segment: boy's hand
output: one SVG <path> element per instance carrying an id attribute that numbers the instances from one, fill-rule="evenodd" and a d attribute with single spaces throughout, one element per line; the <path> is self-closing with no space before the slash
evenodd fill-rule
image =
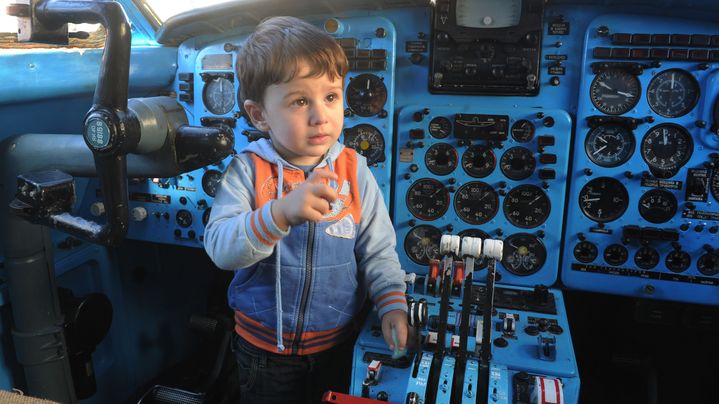
<path id="1" fill-rule="evenodd" d="M 331 209 L 330 204 L 338 198 L 337 192 L 328 185 L 328 180 L 337 180 L 337 174 L 327 170 L 315 170 L 310 175 L 302 184 L 282 198 L 274 201 L 271 207 L 271 211 L 273 218 L 278 226 L 283 230 L 287 230 L 289 226 L 303 223 L 307 221 L 319 221 L 323 215 L 329 213 Z"/>
<path id="2" fill-rule="evenodd" d="M 405 351 L 407 347 L 408 333 L 407 313 L 401 310 L 393 310 L 385 313 L 381 320 L 381 326 L 384 339 L 390 350 L 394 350 L 396 348 L 400 351 Z M 395 343 L 393 340 L 392 329 L 395 329 L 397 344 L 399 347 L 395 347 Z"/>

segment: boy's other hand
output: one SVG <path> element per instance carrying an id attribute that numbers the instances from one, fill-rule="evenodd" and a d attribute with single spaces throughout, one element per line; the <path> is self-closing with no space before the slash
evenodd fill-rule
<path id="1" fill-rule="evenodd" d="M 408 330 L 409 328 L 407 320 L 407 313 L 402 310 L 393 310 L 386 313 L 381 320 L 381 326 L 384 339 L 391 351 L 397 349 L 400 351 L 405 351 L 407 347 L 408 335 Z M 396 334 L 396 342 L 398 347 L 395 346 L 395 341 L 393 341 L 392 329 L 394 329 Z"/>
<path id="2" fill-rule="evenodd" d="M 328 184 L 329 180 L 337 180 L 337 174 L 327 170 L 315 170 L 310 175 L 302 184 L 282 198 L 274 201 L 271 207 L 272 216 L 276 223 L 282 230 L 286 230 L 289 226 L 303 223 L 307 221 L 318 221 L 331 210 L 331 203 L 338 199 L 338 195 L 335 189 L 331 188 Z"/>

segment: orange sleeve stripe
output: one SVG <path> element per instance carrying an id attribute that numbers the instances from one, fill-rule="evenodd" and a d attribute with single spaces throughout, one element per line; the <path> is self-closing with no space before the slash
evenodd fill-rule
<path id="1" fill-rule="evenodd" d="M 380 302 L 393 296 L 396 296 L 404 298 L 405 297 L 405 293 L 400 291 L 394 291 L 396 292 L 392 292 L 382 295 L 383 296 L 378 296 L 375 300 L 376 302 Z"/>
<path id="2" fill-rule="evenodd" d="M 273 241 L 277 242 L 280 238 L 273 235 L 267 227 L 263 217 L 262 212 L 257 212 L 258 216 L 260 225 L 262 229 L 269 238 Z"/>
<path id="3" fill-rule="evenodd" d="M 381 309 L 389 305 L 394 304 L 401 304 L 406 305 L 406 300 L 404 299 L 394 299 L 392 300 L 386 301 L 379 306 L 378 309 Z"/>
<path id="4" fill-rule="evenodd" d="M 255 210 L 250 216 L 249 218 L 251 226 L 251 230 L 252 229 L 255 236 L 261 243 L 267 246 L 271 246 L 274 244 L 267 240 L 266 240 L 258 230 L 254 219 L 258 212 Z"/>

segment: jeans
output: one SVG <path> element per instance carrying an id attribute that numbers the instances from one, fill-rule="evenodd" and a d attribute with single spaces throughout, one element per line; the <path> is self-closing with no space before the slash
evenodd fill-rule
<path id="1" fill-rule="evenodd" d="M 326 351 L 306 356 L 282 355 L 265 351 L 255 347 L 234 332 L 231 346 L 237 360 L 242 404 L 311 404 L 320 403 L 323 393 L 330 390 L 347 394 L 351 375 L 353 346 L 354 338 L 350 338 L 341 344 Z"/>

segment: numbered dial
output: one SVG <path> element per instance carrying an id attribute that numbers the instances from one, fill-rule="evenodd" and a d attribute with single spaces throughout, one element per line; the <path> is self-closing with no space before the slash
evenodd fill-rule
<path id="1" fill-rule="evenodd" d="M 588 241 L 582 241 L 575 246 L 573 252 L 575 259 L 581 262 L 585 263 L 589 263 L 595 260 L 598 255 L 598 250 L 596 245 Z"/>
<path id="2" fill-rule="evenodd" d="M 654 268 L 659 262 L 660 256 L 657 250 L 651 247 L 647 246 L 643 246 L 637 250 L 634 257 L 634 261 L 637 267 L 647 270 Z"/>
<path id="3" fill-rule="evenodd" d="M 639 100 L 640 94 L 640 83 L 637 77 L 623 69 L 608 69 L 601 72 L 595 77 L 590 86 L 590 97 L 592 102 L 597 109 L 605 114 L 614 115 L 620 115 L 625 113 L 635 107 Z"/>
<path id="4" fill-rule="evenodd" d="M 181 227 L 186 228 L 191 226 L 193 221 L 192 213 L 189 211 L 185 209 L 181 209 L 177 211 L 176 216 L 176 223 Z"/>
<path id="5" fill-rule="evenodd" d="M 516 122 L 512 125 L 511 130 L 511 134 L 512 138 L 518 142 L 526 143 L 532 140 L 534 136 L 535 132 L 535 127 L 533 123 L 527 120 L 522 119 Z"/>
<path id="6" fill-rule="evenodd" d="M 450 199 L 449 191 L 436 179 L 426 178 L 417 181 L 412 184 L 407 193 L 406 202 L 409 211 L 416 217 L 423 220 L 434 220 L 440 218 L 448 210 Z"/>
<path id="7" fill-rule="evenodd" d="M 504 200 L 503 209 L 505 216 L 509 222 L 518 227 L 525 228 L 531 228 L 536 227 L 545 222 L 549 215 L 551 210 L 551 204 L 549 199 L 542 189 L 534 185 L 525 184 L 514 188 L 507 194 Z"/>
<path id="8" fill-rule="evenodd" d="M 452 122 L 448 118 L 444 117 L 435 117 L 430 121 L 429 126 L 429 134 L 438 139 L 443 139 L 450 135 L 452 128 Z"/>
<path id="9" fill-rule="evenodd" d="M 665 264 L 668 269 L 676 273 L 680 273 L 686 271 L 690 267 L 691 263 L 691 259 L 690 255 L 686 252 L 681 250 L 674 250 L 668 254 L 665 260 Z"/>
<path id="10" fill-rule="evenodd" d="M 491 148 L 483 145 L 471 145 L 464 153 L 462 157 L 462 166 L 467 174 L 476 178 L 482 178 L 491 174 L 495 168 L 496 164 L 496 157 Z"/>
<path id="11" fill-rule="evenodd" d="M 477 229 L 467 229 L 458 233 L 459 238 L 467 237 L 471 237 L 478 238 L 482 240 L 490 239 L 491 237 L 485 232 L 481 230 Z M 477 271 L 486 268 L 488 264 L 488 260 L 486 256 L 482 255 L 479 259 L 475 259 L 474 271 Z"/>
<path id="12" fill-rule="evenodd" d="M 687 71 L 680 69 L 670 69 L 657 74 L 650 82 L 647 89 L 647 101 L 652 110 L 663 117 L 673 118 L 685 115 L 693 109 L 699 99 L 700 89 L 697 80 Z"/>
<path id="13" fill-rule="evenodd" d="M 216 77 L 210 79 L 207 81 L 203 90 L 203 101 L 208 111 L 216 115 L 224 115 L 231 111 L 235 104 L 235 89 L 232 81 L 224 77 Z"/>
<path id="14" fill-rule="evenodd" d="M 510 236 L 504 241 L 504 247 L 502 263 L 505 268 L 513 274 L 520 276 L 527 276 L 536 273 L 544 264 L 546 260 L 546 249 L 541 240 L 533 235 L 526 233 L 518 233 Z"/>
<path id="15" fill-rule="evenodd" d="M 653 189 L 643 194 L 639 201 L 639 214 L 646 220 L 653 223 L 663 223 L 668 221 L 673 218 L 677 210 L 677 199 L 671 192 L 660 189 Z"/>
<path id="16" fill-rule="evenodd" d="M 209 220 L 211 213 L 211 208 L 208 208 L 204 210 L 202 217 L 202 222 L 203 226 L 206 226 L 209 221 Z"/>
<path id="17" fill-rule="evenodd" d="M 209 196 L 214 198 L 216 194 L 217 188 L 219 184 L 222 174 L 219 170 L 208 170 L 203 174 L 202 181 L 202 187 L 204 192 Z"/>
<path id="18" fill-rule="evenodd" d="M 701 273 L 708 276 L 713 276 L 719 273 L 719 256 L 714 253 L 706 253 L 699 258 L 697 262 L 697 268 L 699 271 Z"/>
<path id="19" fill-rule="evenodd" d="M 387 89 L 382 79 L 374 74 L 361 74 L 351 79 L 347 87 L 346 96 L 348 107 L 356 114 L 363 117 L 367 117 L 375 115 L 382 111 L 387 100 Z"/>
<path id="20" fill-rule="evenodd" d="M 502 156 L 500 162 L 500 167 L 505 176 L 513 180 L 520 180 L 525 179 L 532 175 L 536 166 L 536 160 L 530 150 L 524 147 L 514 147 L 507 150 Z"/>
<path id="21" fill-rule="evenodd" d="M 499 202 L 498 194 L 489 184 L 479 181 L 474 181 L 465 184 L 458 189 L 455 196 L 454 203 L 455 210 L 458 216 L 464 221 L 471 224 L 482 224 L 487 222 L 495 216 L 498 210 Z"/>
<path id="22" fill-rule="evenodd" d="M 609 222 L 618 218 L 625 212 L 628 206 L 629 200 L 628 192 L 622 183 L 614 178 L 606 177 L 599 177 L 588 182 L 581 190 L 579 196 L 579 202 L 582 212 L 589 218 L 600 223 Z"/>
<path id="23" fill-rule="evenodd" d="M 370 165 L 385 161 L 385 142 L 382 133 L 374 126 L 367 124 L 361 124 L 344 130 L 344 144 L 348 147 L 352 148 L 367 159 L 367 164 Z"/>
<path id="24" fill-rule="evenodd" d="M 437 143 L 428 148 L 425 154 L 425 164 L 428 170 L 437 175 L 448 175 L 456 169 L 458 162 L 458 156 L 455 148 L 449 144 L 445 143 Z"/>
<path id="25" fill-rule="evenodd" d="M 589 159 L 596 164 L 603 167 L 617 167 L 627 162 L 634 152 L 636 142 L 632 131 L 622 125 L 610 124 L 603 124 L 590 130 L 585 139 L 585 151 Z"/>
<path id="26" fill-rule="evenodd" d="M 603 256 L 606 263 L 613 266 L 620 266 L 624 264 L 628 259 L 629 254 L 627 248 L 620 244 L 610 244 L 604 251 Z"/>
<path id="27" fill-rule="evenodd" d="M 417 264 L 425 266 L 429 264 L 430 260 L 439 258 L 439 245 L 442 234 L 440 230 L 430 225 L 419 225 L 411 229 L 406 236 L 404 242 L 404 250 L 410 260 Z"/>
<path id="28" fill-rule="evenodd" d="M 656 176 L 662 178 L 667 178 L 674 175 L 687 162 L 691 156 L 693 151 L 693 141 L 688 131 L 684 128 L 678 125 L 672 124 L 660 124 L 650 129 L 641 141 L 641 149 L 642 157 Z"/>

